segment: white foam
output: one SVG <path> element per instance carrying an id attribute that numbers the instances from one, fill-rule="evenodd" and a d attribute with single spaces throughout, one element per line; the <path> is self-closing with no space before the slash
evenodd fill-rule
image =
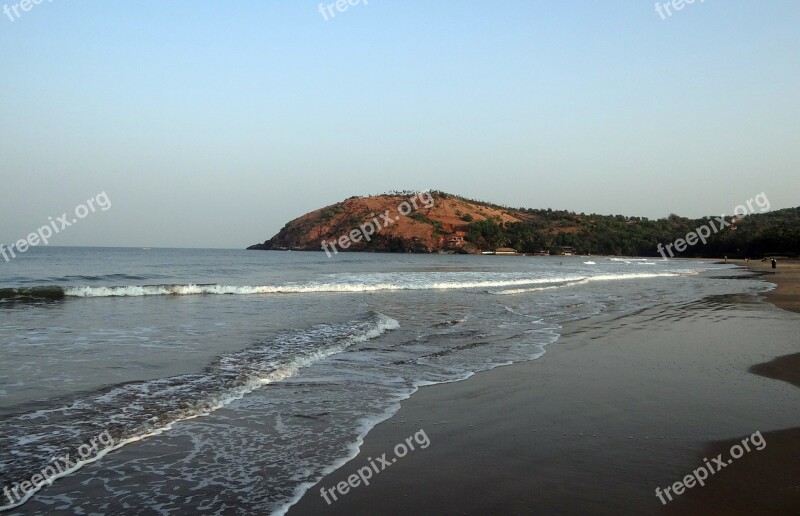
<path id="1" fill-rule="evenodd" d="M 309 490 L 317 485 L 330 474 L 337 470 L 358 456 L 369 432 L 377 425 L 393 417 L 400 410 L 402 402 L 408 399 L 422 387 L 433 385 L 437 385 L 460 382 L 469 379 L 479 371 L 485 371 L 513 364 L 514 360 L 491 364 L 487 364 L 477 371 L 466 371 L 461 376 L 441 381 L 415 381 L 412 388 L 402 393 L 398 393 L 398 397 L 380 414 L 370 418 L 364 418 L 361 422 L 355 442 L 350 445 L 346 454 L 322 469 L 315 481 L 302 483 L 295 488 L 292 497 L 270 513 L 270 516 L 285 516 L 292 506 L 298 503 Z M 536 350 L 530 354 L 528 360 L 532 361 L 541 358 L 546 352 L 546 347 L 560 339 L 560 334 L 554 334 L 548 343 L 542 343 L 535 346 Z"/>
<path id="2" fill-rule="evenodd" d="M 354 344 L 376 338 L 387 331 L 397 329 L 400 325 L 398 321 L 382 314 L 378 314 L 378 320 L 374 325 L 362 333 L 353 335 L 336 344 L 296 358 L 285 365 L 261 377 L 251 379 L 243 385 L 214 397 L 200 409 L 195 412 L 188 412 L 178 416 L 167 424 L 139 435 L 132 436 L 100 451 L 96 455 L 77 462 L 69 469 L 50 477 L 48 481 L 44 481 L 34 486 L 18 502 L 8 505 L 0 505 L 0 512 L 20 506 L 27 502 L 34 494 L 57 479 L 68 475 L 80 469 L 84 466 L 100 459 L 110 452 L 131 443 L 140 441 L 149 437 L 160 435 L 169 430 L 177 423 L 208 415 L 218 410 L 266 385 L 289 378 L 297 374 L 300 369 L 307 367 L 323 359 L 343 351 Z"/>
<path id="3" fill-rule="evenodd" d="M 96 287 L 65 287 L 65 295 L 71 297 L 129 297 L 175 295 L 246 295 L 269 294 L 334 293 L 349 293 L 410 290 L 453 290 L 487 288 L 521 287 L 500 292 L 505 293 L 531 292 L 575 285 L 587 278 L 578 274 L 552 278 L 540 277 L 510 279 L 459 281 L 442 281 L 436 282 L 422 281 L 317 283 L 253 286 L 213 285 L 198 285 L 192 284 L 178 285 Z M 589 281 L 599 281 L 676 276 L 679 273 L 664 273 L 660 274 L 632 274 L 600 275 L 588 277 Z M 631 259 L 642 265 L 656 265 L 646 259 Z M 532 287 L 532 285 L 553 284 L 563 285 L 540 287 Z M 628 261 L 629 259 L 609 258 L 616 261 Z M 584 262 L 589 265 L 596 262 Z"/>
<path id="4" fill-rule="evenodd" d="M 577 285 L 581 284 L 585 284 L 589 282 L 589 278 L 582 279 L 583 280 L 545 287 L 524 288 L 518 289 L 510 289 L 492 292 L 492 294 L 505 295 L 517 294 L 524 293 L 542 291 L 553 290 Z"/>
<path id="5" fill-rule="evenodd" d="M 532 288 L 510 289 L 492 292 L 494 294 L 507 295 L 558 289 L 587 283 L 597 281 L 608 281 L 638 279 L 648 279 L 662 277 L 674 277 L 684 275 L 680 273 L 672 273 L 666 272 L 664 273 L 642 273 L 620 274 L 606 274 L 588 277 L 578 281 L 570 282 L 559 285 L 544 287 Z"/>
<path id="6" fill-rule="evenodd" d="M 243 295 L 266 294 L 319 293 L 349 293 L 403 290 L 452 290 L 478 288 L 489 288 L 573 281 L 581 278 L 579 275 L 554 278 L 530 278 L 482 281 L 416 282 L 380 283 L 315 283 L 291 285 L 242 286 L 220 285 L 197 285 L 193 284 L 181 285 L 98 287 L 65 287 L 65 295 L 71 297 L 128 297 L 174 295 Z"/>

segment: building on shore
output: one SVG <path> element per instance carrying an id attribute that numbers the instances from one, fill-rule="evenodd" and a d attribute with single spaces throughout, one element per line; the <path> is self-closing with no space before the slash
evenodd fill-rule
<path id="1" fill-rule="evenodd" d="M 494 254 L 499 255 L 514 255 L 518 254 L 516 250 L 512 248 L 499 248 L 494 251 Z"/>

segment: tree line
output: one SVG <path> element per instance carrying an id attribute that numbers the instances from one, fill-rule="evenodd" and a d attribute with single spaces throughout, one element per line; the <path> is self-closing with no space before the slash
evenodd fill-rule
<path id="1" fill-rule="evenodd" d="M 479 249 L 513 248 L 522 253 L 545 252 L 560 254 L 564 247 L 573 247 L 578 254 L 624 255 L 633 256 L 659 256 L 658 244 L 666 245 L 680 239 L 716 218 L 691 219 L 676 215 L 654 220 L 638 217 L 578 214 L 566 211 L 520 209 L 515 211 L 527 215 L 529 220 L 507 223 L 491 218 L 468 223 L 466 240 Z M 740 257 L 757 257 L 771 255 L 797 256 L 800 252 L 800 208 L 790 208 L 761 214 L 751 214 L 742 218 L 728 217 L 724 218 L 730 225 L 712 234 L 705 244 L 699 243 L 680 252 L 673 250 L 677 257 L 721 256 Z"/>

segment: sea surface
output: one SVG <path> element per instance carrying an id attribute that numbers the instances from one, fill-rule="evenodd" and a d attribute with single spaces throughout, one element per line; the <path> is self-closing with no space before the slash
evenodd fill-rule
<path id="1" fill-rule="evenodd" d="M 369 429 L 396 413 L 400 403 L 423 385 L 463 380 L 479 371 L 545 356 L 547 347 L 556 344 L 563 324 L 601 314 L 629 313 L 653 306 L 688 303 L 714 295 L 761 293 L 773 286 L 730 266 L 697 261 L 595 257 L 474 256 L 341 253 L 330 258 L 323 253 L 226 250 L 37 247 L 9 262 L 0 262 L 0 490 L 23 483 L 68 453 L 76 463 L 55 482 L 18 501 L 0 492 L 0 505 L 12 514 L 283 513 L 323 476 L 353 457 Z M 78 449 L 107 430 L 115 445 L 80 457 Z"/>

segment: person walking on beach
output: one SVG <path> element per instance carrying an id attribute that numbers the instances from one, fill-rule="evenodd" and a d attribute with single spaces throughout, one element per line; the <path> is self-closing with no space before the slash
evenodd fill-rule
<path id="1" fill-rule="evenodd" d="M 777 263 L 776 259 L 774 258 L 773 257 L 771 261 L 772 269 L 776 269 Z"/>

